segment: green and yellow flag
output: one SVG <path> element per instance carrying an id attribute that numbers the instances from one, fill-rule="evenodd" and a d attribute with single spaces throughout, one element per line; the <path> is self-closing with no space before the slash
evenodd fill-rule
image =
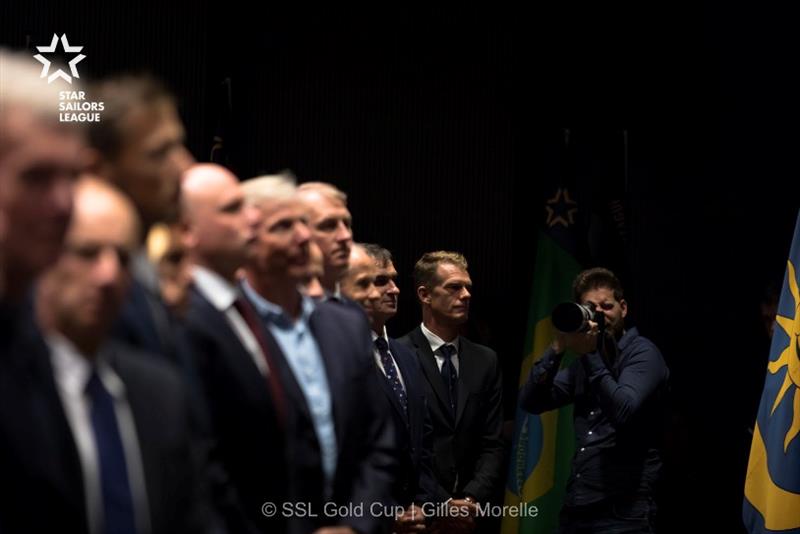
<path id="1" fill-rule="evenodd" d="M 587 171 L 588 185 L 596 209 L 579 204 L 575 166 L 576 156 L 570 142 L 570 132 L 565 130 L 563 158 L 560 172 L 544 192 L 544 202 L 540 211 L 542 224 L 539 229 L 524 356 L 521 366 L 519 386 L 524 384 L 531 368 L 552 342 L 554 336 L 550 316 L 551 310 L 559 303 L 572 300 L 571 287 L 575 276 L 588 265 L 582 264 L 590 255 L 589 230 L 587 221 L 605 219 L 618 220 L 608 232 L 622 238 L 624 228 L 622 194 L 619 178 L 625 177 L 625 172 L 612 172 L 618 179 L 610 179 L 609 175 L 597 175 L 597 169 Z M 556 527 L 574 452 L 574 435 L 571 404 L 560 409 L 536 415 L 517 409 L 505 495 L 505 505 L 511 507 L 524 506 L 524 513 L 505 515 L 502 525 L 502 534 L 551 534 Z M 613 241 L 605 236 L 599 249 L 620 251 L 618 260 L 624 260 L 623 246 L 610 247 Z M 575 357 L 568 354 L 562 361 L 562 368 L 569 366 Z M 610 159 L 619 152 L 613 149 L 606 151 Z M 610 224 L 602 228 L 597 224 L 592 230 L 607 230 Z M 627 148 L 627 135 L 623 131 L 623 146 Z M 597 150 L 600 144 L 593 141 L 590 149 Z M 614 141 L 619 137 L 606 135 L 604 139 Z"/>

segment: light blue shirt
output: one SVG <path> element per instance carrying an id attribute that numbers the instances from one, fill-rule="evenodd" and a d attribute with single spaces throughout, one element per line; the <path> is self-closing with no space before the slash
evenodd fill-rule
<path id="1" fill-rule="evenodd" d="M 302 295 L 301 315 L 296 321 L 288 316 L 281 307 L 260 296 L 245 279 L 242 285 L 243 290 L 262 318 L 284 354 L 305 398 L 311 414 L 312 420 L 322 455 L 322 466 L 326 481 L 326 494 L 330 495 L 335 473 L 338 454 L 333 415 L 331 395 L 327 379 L 326 370 L 318 345 L 310 329 L 309 319 L 314 309 L 314 303 L 312 299 Z"/>

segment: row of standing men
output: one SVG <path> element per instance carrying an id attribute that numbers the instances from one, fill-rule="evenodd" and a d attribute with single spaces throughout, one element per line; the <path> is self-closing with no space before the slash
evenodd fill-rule
<path id="1" fill-rule="evenodd" d="M 92 98 L 105 104 L 103 119 L 85 131 L 57 122 L 57 97 L 26 58 L 1 51 L 0 108 L 0 469 L 0 532 L 320 532 L 467 532 L 490 527 L 477 520 L 478 505 L 496 497 L 503 467 L 501 377 L 496 353 L 458 334 L 468 317 L 471 283 L 463 255 L 442 251 L 424 254 L 414 269 L 415 290 L 422 310 L 423 323 L 399 341 L 387 337 L 385 324 L 397 311 L 396 274 L 389 251 L 373 245 L 354 246 L 346 195 L 327 183 L 297 184 L 286 174 L 240 181 L 220 165 L 195 164 L 183 143 L 184 132 L 172 96 L 152 78 L 124 77 L 107 80 L 92 88 Z M 180 317 L 164 304 L 164 281 L 146 253 L 142 236 L 159 223 L 172 223 L 191 264 L 191 285 Z"/>

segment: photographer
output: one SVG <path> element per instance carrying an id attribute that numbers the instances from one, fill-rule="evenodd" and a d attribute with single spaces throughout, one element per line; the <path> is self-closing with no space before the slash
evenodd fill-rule
<path id="1" fill-rule="evenodd" d="M 611 271 L 599 267 L 579 273 L 572 285 L 576 302 L 584 306 L 570 305 L 582 321 L 570 325 L 561 313 L 553 313 L 555 326 L 572 332 L 556 331 L 554 343 L 536 363 L 520 393 L 520 407 L 532 413 L 540 413 L 574 403 L 575 452 L 560 519 L 559 533 L 602 532 L 652 532 L 655 509 L 652 497 L 661 462 L 658 448 L 665 414 L 664 406 L 669 372 L 659 351 L 651 341 L 639 335 L 635 328 L 627 330 L 623 326 L 628 309 L 620 282 Z M 579 355 L 568 367 L 559 370 L 563 354 L 568 349 Z"/>

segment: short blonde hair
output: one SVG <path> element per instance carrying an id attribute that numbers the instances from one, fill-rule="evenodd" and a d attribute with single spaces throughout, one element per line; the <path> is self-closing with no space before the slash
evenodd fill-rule
<path id="1" fill-rule="evenodd" d="M 461 253 L 450 251 L 435 251 L 426 253 L 416 262 L 413 272 L 414 283 L 416 288 L 424 286 L 430 290 L 438 281 L 437 272 L 439 264 L 451 264 L 465 271 L 469 268 L 466 258 Z"/>
<path id="2" fill-rule="evenodd" d="M 308 182 L 301 184 L 298 188 L 298 193 L 316 193 L 334 202 L 337 202 L 347 206 L 347 195 L 330 183 L 315 181 L 317 182 Z"/>
<path id="3" fill-rule="evenodd" d="M 241 189 L 248 203 L 255 205 L 260 205 L 263 201 L 286 200 L 295 196 L 297 192 L 296 182 L 294 176 L 291 172 L 286 171 L 279 174 L 273 175 L 265 175 L 249 179 L 241 183 Z"/>

